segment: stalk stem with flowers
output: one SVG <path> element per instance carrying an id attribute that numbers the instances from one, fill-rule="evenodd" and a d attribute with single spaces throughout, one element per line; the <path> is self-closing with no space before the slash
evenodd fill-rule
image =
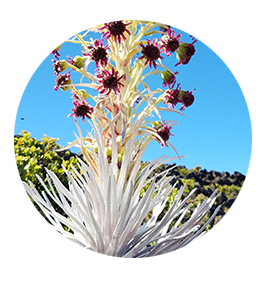
<path id="1" fill-rule="evenodd" d="M 162 254 L 182 247 L 201 234 L 208 223 L 213 219 L 219 208 L 217 208 L 206 224 L 201 227 L 201 222 L 215 202 L 216 193 L 196 208 L 188 222 L 181 223 L 190 206 L 186 204 L 193 192 L 186 196 L 184 194 L 185 187 L 181 187 L 173 203 L 162 219 L 158 216 L 163 209 L 174 186 L 169 185 L 172 178 L 167 177 L 168 170 L 149 179 L 149 175 L 162 164 L 175 159 L 162 157 L 150 163 L 145 168 L 140 169 L 142 155 L 153 139 L 163 147 L 172 147 L 180 159 L 177 151 L 169 141 L 172 127 L 178 121 L 163 121 L 161 112 L 166 111 L 184 116 L 182 111 L 194 103 L 193 91 L 183 91 L 175 79 L 178 72 L 174 72 L 161 62 L 166 58 L 176 57 L 176 66 L 186 65 L 195 53 L 194 45 L 196 41 L 193 37 L 191 44 L 181 42 L 182 33 L 178 34 L 169 26 L 154 22 L 140 21 L 114 21 L 92 28 L 81 34 L 77 34 L 66 42 L 80 45 L 82 49 L 82 56 L 68 57 L 68 60 L 59 60 L 61 45 L 52 52 L 54 56 L 53 66 L 56 77 L 55 90 L 71 91 L 73 107 L 72 112 L 68 117 L 73 116 L 79 135 L 75 134 L 76 140 L 63 149 L 75 146 L 80 148 L 85 161 L 80 160 L 80 173 L 75 168 L 70 172 L 64 169 L 69 179 L 69 189 L 65 188 L 51 171 L 47 170 L 47 179 L 49 187 L 38 177 L 46 192 L 38 194 L 32 183 L 24 184 L 27 192 L 39 206 L 56 230 L 77 243 L 91 250 L 109 255 L 123 257 L 142 257 Z M 158 88 L 150 89 L 146 78 L 151 75 L 161 75 L 163 89 Z M 92 132 L 83 137 L 77 118 L 82 118 L 82 124 L 88 119 Z M 68 219 L 56 212 L 49 201 L 52 200 L 64 210 Z M 72 82 L 70 70 L 82 75 L 80 83 L 76 84 Z M 95 40 L 87 35 L 94 31 L 101 34 L 101 38 Z M 178 216 L 178 220 L 170 230 L 168 228 L 172 220 Z M 92 62 L 95 67 L 94 74 L 87 70 Z M 140 191 L 150 182 L 150 186 L 142 196 Z M 79 87 L 89 88 L 97 94 L 89 93 Z M 149 221 L 144 220 L 151 210 L 152 214 Z M 64 230 L 63 225 L 68 226 L 71 232 Z M 150 120 L 155 114 L 159 120 Z M 174 108 L 181 104 L 180 110 Z M 86 78 L 88 82 L 81 82 Z"/>

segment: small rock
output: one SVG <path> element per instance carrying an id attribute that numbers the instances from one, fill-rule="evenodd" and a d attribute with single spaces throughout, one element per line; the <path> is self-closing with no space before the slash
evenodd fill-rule
<path id="1" fill-rule="evenodd" d="M 222 172 L 221 174 L 221 178 L 226 178 L 230 177 L 230 173 L 228 172 Z"/>
<path id="2" fill-rule="evenodd" d="M 229 179 L 231 181 L 231 185 L 232 184 L 236 186 L 241 186 L 241 181 L 237 178 L 239 177 L 236 177 Z"/>
<path id="3" fill-rule="evenodd" d="M 217 171 L 211 170 L 210 169 L 210 174 L 211 174 L 213 178 L 218 177 L 220 177 L 221 173 Z"/>
<path id="4" fill-rule="evenodd" d="M 217 195 L 216 199 L 217 197 L 216 201 L 218 206 L 219 205 L 220 205 L 227 201 L 229 199 L 223 194 L 225 193 L 221 192 Z"/>
<path id="5" fill-rule="evenodd" d="M 234 177 L 235 176 L 240 180 L 238 181 L 243 182 L 245 180 L 245 176 L 239 172 L 235 171 L 234 173 Z"/>
<path id="6" fill-rule="evenodd" d="M 217 177 L 213 182 L 220 185 L 228 185 L 228 186 L 232 185 L 232 183 L 230 179 L 228 178 L 219 178 Z"/>

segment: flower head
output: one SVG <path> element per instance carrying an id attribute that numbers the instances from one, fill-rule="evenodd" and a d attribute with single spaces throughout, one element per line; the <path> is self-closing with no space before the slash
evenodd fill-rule
<path id="1" fill-rule="evenodd" d="M 181 43 L 177 51 L 177 59 L 180 61 L 174 66 L 183 64 L 184 65 L 188 63 L 193 55 L 195 54 L 195 48 L 193 44 L 197 41 L 195 39 L 193 42 L 189 44 L 187 43 Z"/>
<path id="2" fill-rule="evenodd" d="M 179 73 L 177 71 L 173 73 L 168 70 L 167 70 L 163 72 L 162 71 L 161 76 L 162 80 L 164 81 L 162 85 L 163 87 L 168 86 L 173 83 L 174 83 L 176 79 L 175 76 L 175 75 Z"/>
<path id="3" fill-rule="evenodd" d="M 172 126 L 168 126 L 165 122 L 157 122 L 155 128 L 154 126 L 154 131 L 155 129 L 157 135 L 161 137 L 163 141 L 157 138 L 156 140 L 161 144 L 161 147 L 165 146 L 164 145 L 168 147 L 167 142 L 169 139 L 171 135 L 173 135 L 170 131 L 172 128 Z"/>
<path id="4" fill-rule="evenodd" d="M 156 70 L 156 60 L 160 59 L 158 58 L 165 59 L 159 54 L 161 54 L 160 50 L 156 41 L 156 39 L 153 40 L 151 44 L 150 38 L 149 40 L 148 38 L 147 41 L 148 44 L 144 46 L 143 43 L 140 43 L 141 48 L 142 46 L 141 54 L 142 52 L 142 56 L 138 58 L 141 59 L 146 59 L 145 64 L 145 65 L 149 64 L 150 69 L 152 65 L 153 65 Z"/>
<path id="5" fill-rule="evenodd" d="M 91 105 L 87 103 L 83 97 L 81 97 L 81 100 L 73 100 L 74 109 L 72 109 L 72 113 L 67 116 L 69 117 L 74 116 L 75 120 L 76 120 L 77 117 L 82 117 L 82 122 L 84 123 L 86 117 L 90 119 L 91 119 L 91 115 L 94 111 L 94 108 L 90 106 Z"/>
<path id="6" fill-rule="evenodd" d="M 61 41 L 63 42 L 65 41 L 65 37 L 69 35 L 69 27 L 65 24 L 60 23 L 62 22 L 53 21 L 54 26 L 53 29 L 53 35 L 56 39 Z"/>
<path id="7" fill-rule="evenodd" d="M 57 61 L 53 59 L 52 62 L 53 62 L 52 66 L 53 65 L 54 72 L 55 72 L 54 74 L 55 76 L 64 71 L 68 68 L 68 63 L 64 60 L 59 60 Z"/>
<path id="8" fill-rule="evenodd" d="M 113 90 L 115 94 L 118 93 L 120 93 L 120 87 L 123 86 L 124 86 L 120 81 L 123 77 L 123 75 L 119 77 L 119 72 L 114 69 L 114 67 L 112 67 L 112 72 L 110 72 L 107 70 L 102 70 L 101 73 L 97 74 L 97 76 L 101 85 L 96 89 L 101 91 L 99 92 L 102 94 L 108 94 Z"/>
<path id="9" fill-rule="evenodd" d="M 196 90 L 192 91 L 185 91 L 181 90 L 179 96 L 180 94 L 181 100 L 181 101 L 183 104 L 181 108 L 179 109 L 182 110 L 183 110 L 187 107 L 191 106 L 193 103 L 195 99 L 193 95 L 193 92 Z"/>
<path id="10" fill-rule="evenodd" d="M 168 35 L 164 35 L 161 40 L 162 43 L 161 47 L 162 51 L 160 52 L 165 52 L 166 55 L 169 56 L 178 49 L 180 44 L 179 39 L 182 35 L 181 33 L 176 36 L 175 35 L 175 31 L 171 30 L 169 26 L 168 29 Z"/>
<path id="11" fill-rule="evenodd" d="M 107 51 L 109 47 L 109 45 L 103 46 L 103 44 L 104 42 L 102 38 L 99 42 L 99 40 L 95 40 L 94 42 L 94 46 L 89 46 L 88 48 L 90 51 L 90 53 L 84 53 L 84 55 L 89 55 L 91 60 L 95 61 L 96 62 L 96 66 L 97 68 L 100 63 L 102 66 L 106 66 L 107 64 Z"/>
<path id="12" fill-rule="evenodd" d="M 181 100 L 180 94 L 181 88 L 179 88 L 180 84 L 177 84 L 177 87 L 174 89 L 172 89 L 170 85 L 168 85 L 169 87 L 170 88 L 165 91 L 166 95 L 165 95 L 163 103 L 169 105 L 169 107 L 173 107 L 174 108 Z M 175 81 L 172 86 L 173 87 L 175 83 Z"/>
<path id="13" fill-rule="evenodd" d="M 126 24 L 122 21 L 113 21 L 115 22 L 106 23 L 98 30 L 105 30 L 107 31 L 102 35 L 106 38 L 107 41 L 110 37 L 114 38 L 114 41 L 120 43 L 121 41 L 121 37 L 124 41 L 126 38 L 124 33 L 127 32 L 130 36 L 130 32 L 127 28 L 127 26 L 132 23 L 126 23 Z"/>
<path id="14" fill-rule="evenodd" d="M 69 89 L 69 86 L 65 86 L 71 84 L 72 84 L 72 82 L 70 78 L 71 76 L 70 71 L 68 71 L 68 74 L 58 75 L 55 81 L 56 83 L 55 87 L 54 88 L 57 92 L 59 88 L 60 88 L 65 91 Z"/>
<path id="15" fill-rule="evenodd" d="M 44 40 L 46 43 L 45 48 L 47 49 L 49 54 L 53 54 L 56 59 L 59 59 L 60 54 L 57 52 L 61 49 L 62 41 L 56 40 L 58 39 L 52 38 L 50 41 L 48 38 L 44 38 Z"/>

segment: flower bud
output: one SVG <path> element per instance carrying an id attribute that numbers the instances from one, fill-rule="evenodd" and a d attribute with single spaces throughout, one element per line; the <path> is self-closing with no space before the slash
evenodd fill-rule
<path id="1" fill-rule="evenodd" d="M 161 73 L 161 77 L 163 81 L 168 82 L 173 75 L 169 70 L 166 70 Z"/>
<path id="2" fill-rule="evenodd" d="M 193 44 L 195 41 L 193 43 L 189 44 L 185 42 L 180 44 L 178 49 L 177 52 L 176 56 L 179 61 L 176 65 L 180 64 L 184 64 L 184 65 L 188 63 L 193 55 L 194 55 L 195 51 L 195 49 Z"/>
<path id="3" fill-rule="evenodd" d="M 161 126 L 162 123 L 159 121 L 154 121 L 156 122 L 152 122 L 153 127 L 157 129 Z"/>
<path id="4" fill-rule="evenodd" d="M 179 61 L 181 61 L 183 59 L 183 55 L 186 50 L 186 48 L 188 44 L 189 43 L 184 42 L 180 44 L 178 49 L 176 53 L 177 53 L 177 56 L 176 56 Z"/>
<path id="5" fill-rule="evenodd" d="M 74 63 L 74 67 L 75 66 L 79 69 L 83 68 L 84 67 L 85 59 L 79 56 L 77 56 L 73 59 Z"/>
<path id="6" fill-rule="evenodd" d="M 164 81 L 162 86 L 165 87 L 166 85 L 170 85 L 171 84 L 176 80 L 175 75 L 176 74 L 178 74 L 178 72 L 175 72 L 173 73 L 168 70 L 166 70 L 162 72 L 161 75 L 162 80 Z"/>
<path id="7" fill-rule="evenodd" d="M 167 144 L 167 142 L 172 134 L 171 135 L 170 131 L 172 128 L 172 127 L 167 125 L 166 123 L 158 121 L 159 122 L 156 122 L 152 123 L 154 127 L 153 128 L 157 134 L 161 137 L 163 141 L 159 140 L 156 136 L 155 138 L 156 142 L 157 140 L 161 145 L 162 148 L 165 144 L 165 146 L 169 146 Z"/>
<path id="8" fill-rule="evenodd" d="M 87 92 L 83 89 L 82 89 L 78 91 L 80 94 L 84 99 L 85 100 L 86 100 L 88 96 Z"/>
<path id="9" fill-rule="evenodd" d="M 57 61 L 53 60 L 53 68 L 55 72 L 55 75 L 57 75 L 61 72 L 65 71 L 68 67 L 68 63 L 64 60 L 61 60 Z"/>
<path id="10" fill-rule="evenodd" d="M 192 93 L 194 92 L 190 91 L 185 91 L 181 90 L 179 94 L 181 98 L 181 102 L 183 103 L 183 107 L 182 105 L 181 110 L 185 109 L 185 107 L 188 107 L 192 105 L 195 99 Z"/>
<path id="11" fill-rule="evenodd" d="M 60 88 L 65 91 L 69 89 L 70 87 L 66 85 L 72 84 L 72 82 L 70 78 L 71 76 L 69 71 L 68 74 L 58 75 L 55 81 L 56 83 L 55 87 L 53 88 L 57 91 Z"/>

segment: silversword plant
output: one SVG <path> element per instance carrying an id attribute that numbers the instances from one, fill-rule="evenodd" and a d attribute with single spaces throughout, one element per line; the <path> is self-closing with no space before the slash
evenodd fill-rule
<path id="1" fill-rule="evenodd" d="M 147 257 L 167 253 L 183 247 L 203 233 L 205 228 L 218 212 L 218 206 L 206 223 L 202 224 L 206 215 L 214 204 L 216 196 L 216 191 L 206 200 L 197 206 L 188 220 L 183 220 L 191 205 L 187 203 L 195 190 L 186 196 L 185 185 L 181 187 L 167 212 L 160 216 L 175 185 L 170 184 L 173 178 L 167 176 L 169 170 L 150 176 L 161 165 L 176 158 L 161 157 L 151 162 L 141 169 L 141 157 L 153 139 L 163 147 L 172 147 L 179 159 L 180 157 L 170 141 L 171 129 L 178 122 L 162 120 L 161 112 L 166 111 L 184 116 L 183 111 L 194 103 L 194 90 L 183 90 L 176 81 L 178 72 L 168 68 L 161 62 L 166 58 L 176 58 L 175 67 L 187 65 L 194 54 L 196 40 L 192 37 L 190 43 L 181 42 L 181 33 L 177 34 L 170 26 L 154 22 L 142 21 L 114 21 L 94 27 L 66 41 L 81 46 L 81 54 L 72 58 L 68 56 L 66 60 L 60 60 L 61 44 L 52 53 L 54 57 L 53 66 L 56 78 L 55 90 L 70 91 L 73 107 L 68 117 L 73 117 L 78 130 L 75 141 L 70 143 L 65 149 L 75 146 L 79 147 L 83 155 L 83 159 L 79 160 L 79 171 L 72 167 L 72 172 L 64 169 L 69 181 L 69 188 L 66 188 L 52 171 L 47 170 L 47 183 L 38 177 L 45 191 L 39 194 L 32 183 L 24 183 L 25 189 L 57 231 L 85 248 L 108 255 L 120 257 Z M 84 138 L 78 122 L 80 118 L 89 122 L 91 132 Z M 146 78 L 151 75 L 159 75 L 157 84 L 161 84 L 162 88 L 150 88 Z M 72 83 L 72 74 L 81 74 L 80 83 Z M 62 209 L 66 216 L 57 212 L 53 206 L 52 201 Z M 101 34 L 99 40 L 89 37 L 93 32 Z M 89 72 L 88 68 L 92 62 L 95 67 L 94 72 Z M 171 226 L 172 222 L 176 217 L 177 221 Z M 148 188 L 142 193 L 146 184 Z"/>

